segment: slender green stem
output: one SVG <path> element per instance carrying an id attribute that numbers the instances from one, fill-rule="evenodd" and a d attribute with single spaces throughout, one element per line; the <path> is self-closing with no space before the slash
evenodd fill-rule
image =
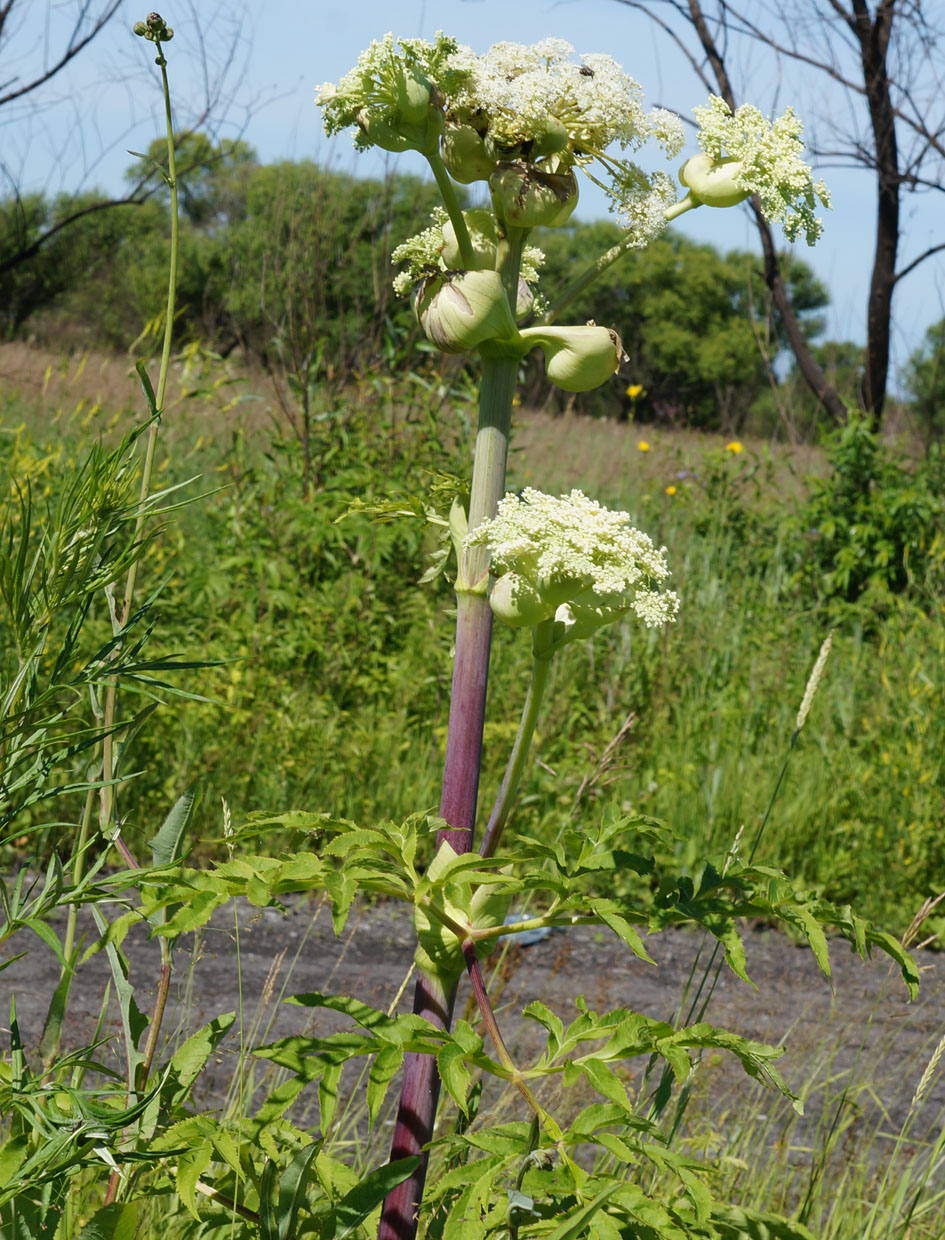
<path id="1" fill-rule="evenodd" d="M 168 170 L 167 179 L 170 191 L 171 239 L 167 296 L 162 354 L 155 398 L 157 417 L 149 425 L 139 496 L 140 503 L 134 531 L 135 539 L 139 538 L 145 521 L 144 506 L 150 492 L 159 422 L 163 412 L 170 361 L 176 296 L 179 238 L 178 192 L 174 136 L 167 68 L 162 46 L 158 41 L 158 63 L 161 69 L 165 111 Z M 114 767 L 113 725 L 117 707 L 117 681 L 112 680 L 107 687 L 104 714 L 105 737 L 103 741 L 103 787 L 101 793 L 101 825 L 107 829 L 114 816 L 115 789 L 111 781 Z M 113 615 L 113 628 L 117 632 L 127 623 L 132 609 L 137 577 L 138 559 L 129 566 L 121 609 Z"/>
<path id="2" fill-rule="evenodd" d="M 498 794 L 480 846 L 480 854 L 484 857 L 492 857 L 497 849 L 520 783 L 521 776 L 531 745 L 551 665 L 550 658 L 536 656 L 533 661 L 531 678 L 517 732 Z"/>
<path id="3" fill-rule="evenodd" d="M 529 1088 L 521 1077 L 504 1040 L 488 995 L 473 941 L 469 938 L 461 945 L 472 989 L 484 1023 L 496 1049 L 499 1060 L 510 1075 L 511 1082 L 520 1092 L 535 1115 L 543 1119 L 549 1118 Z"/>
<path id="4" fill-rule="evenodd" d="M 144 506 L 150 492 L 158 427 L 164 404 L 170 359 L 176 291 L 179 239 L 177 179 L 170 95 L 163 49 L 159 40 L 155 42 L 158 52 L 157 62 L 161 70 L 164 100 L 168 157 L 168 180 L 171 202 L 171 246 L 164 337 L 158 384 L 155 396 L 156 415 L 149 425 L 134 534 L 136 540 L 140 537 L 145 521 Z M 115 817 L 114 752 L 114 721 L 116 717 L 118 682 L 112 677 L 106 691 L 103 723 L 105 730 L 102 755 L 103 784 L 101 790 L 100 825 L 106 832 Z M 147 1058 L 149 1068 L 155 1051 L 166 1002 L 170 979 L 169 961 L 164 956 L 162 943 L 162 968 L 157 997 L 149 1031 Z M 113 631 L 117 634 L 128 623 L 134 599 L 138 562 L 136 558 L 129 568 L 121 608 L 112 610 Z M 105 1196 L 106 1206 L 116 1200 L 122 1182 L 116 1169 L 111 1175 Z M 119 836 L 113 841 L 127 864 L 135 868 L 136 862 Z M 134 1082 L 129 1080 L 129 1089 L 134 1088 Z"/>
<path id="5" fill-rule="evenodd" d="M 469 233 L 455 187 L 437 149 L 425 153 L 450 219 L 453 226 L 463 263 L 467 270 L 474 270 L 476 266 L 475 255 Z"/>
<path id="6" fill-rule="evenodd" d="M 560 316 L 583 292 L 636 245 L 634 238 L 630 233 L 625 238 L 603 254 L 575 278 L 551 304 L 549 308 L 538 322 L 543 325 L 553 324 Z M 664 211 L 664 217 L 668 223 L 686 212 L 700 205 L 688 195 Z"/>
<path id="7" fill-rule="evenodd" d="M 86 852 L 94 805 L 95 789 L 91 788 L 87 793 L 72 856 L 72 881 L 74 887 L 78 886 L 84 873 Z M 73 950 L 78 911 L 75 904 L 70 904 L 68 909 L 66 927 L 63 943 L 63 955 L 68 962 Z"/>

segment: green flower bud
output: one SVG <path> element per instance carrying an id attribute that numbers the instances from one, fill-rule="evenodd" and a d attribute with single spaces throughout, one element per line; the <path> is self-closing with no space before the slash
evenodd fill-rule
<path id="1" fill-rule="evenodd" d="M 377 115 L 363 109 L 358 111 L 355 118 L 358 126 L 371 144 L 385 150 L 396 153 L 416 149 L 414 142 L 389 122 L 383 120 Z"/>
<path id="2" fill-rule="evenodd" d="M 715 207 L 731 207 L 744 201 L 751 195 L 751 191 L 737 185 L 736 179 L 742 169 L 741 161 L 726 157 L 717 160 L 703 152 L 690 158 L 679 171 L 680 182 L 689 189 L 690 196 L 697 204 Z"/>
<path id="3" fill-rule="evenodd" d="M 377 114 L 365 109 L 359 110 L 355 116 L 356 123 L 371 144 L 394 153 L 399 153 L 409 150 L 424 152 L 435 148 L 442 130 L 443 118 L 439 109 L 427 104 L 424 123 L 393 122 L 384 120 Z"/>
<path id="4" fill-rule="evenodd" d="M 620 338 L 615 331 L 590 323 L 585 326 L 560 327 L 544 326 L 523 329 L 519 334 L 524 341 L 538 343 L 544 352 L 548 377 L 558 386 L 569 392 L 584 392 L 599 386 L 616 372 L 623 354 Z"/>
<path id="5" fill-rule="evenodd" d="M 139 21 L 133 24 L 133 33 L 140 37 L 144 37 L 148 34 L 148 29 L 145 23 L 141 21 Z"/>
<path id="6" fill-rule="evenodd" d="M 554 116 L 548 115 L 545 122 L 545 132 L 539 137 L 532 141 L 531 156 L 533 160 L 562 152 L 567 149 L 570 138 L 567 130 L 563 123 Z"/>
<path id="7" fill-rule="evenodd" d="M 476 270 L 494 270 L 496 264 L 497 240 L 495 217 L 489 209 L 479 208 L 462 212 L 476 258 Z M 442 258 L 448 268 L 454 270 L 461 269 L 464 265 L 452 222 L 447 220 L 442 229 L 445 244 L 442 250 Z"/>
<path id="8" fill-rule="evenodd" d="M 493 580 L 489 596 L 490 606 L 496 618 L 514 627 L 530 627 L 554 617 L 556 604 L 550 602 L 525 578 L 513 572 L 507 572 Z"/>
<path id="9" fill-rule="evenodd" d="M 575 209 L 578 199 L 578 186 L 572 169 L 562 173 L 549 173 L 536 165 L 520 161 L 509 161 L 498 164 L 489 181 L 495 212 L 508 226 L 522 228 L 541 226 L 554 227 L 563 225 Z"/>
<path id="10" fill-rule="evenodd" d="M 396 75 L 395 100 L 399 118 L 409 125 L 419 125 L 425 122 L 428 109 L 431 103 L 432 83 L 415 69 L 398 65 Z"/>
<path id="11" fill-rule="evenodd" d="M 436 347 L 447 353 L 467 352 L 485 341 L 516 337 L 516 326 L 500 275 L 493 271 L 468 271 L 424 280 L 419 287 L 415 304 L 415 311 L 425 335 Z"/>
<path id="12" fill-rule="evenodd" d="M 495 167 L 495 160 L 486 153 L 481 135 L 471 125 L 461 124 L 446 124 L 441 141 L 441 153 L 445 166 L 454 179 L 466 185 L 481 180 L 488 180 Z"/>

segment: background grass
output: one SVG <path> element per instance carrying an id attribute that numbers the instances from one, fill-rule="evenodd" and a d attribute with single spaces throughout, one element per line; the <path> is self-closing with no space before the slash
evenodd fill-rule
<path id="1" fill-rule="evenodd" d="M 666 549 L 683 605 L 678 623 L 659 634 L 620 624 L 562 655 L 556 666 L 517 816 L 524 829 L 556 831 L 589 770 L 619 732 L 606 773 L 582 798 L 637 807 L 672 824 L 683 862 L 726 848 L 742 826 L 750 837 L 760 822 L 784 759 L 809 671 L 827 631 L 837 629 L 827 673 L 791 764 L 759 856 L 895 932 L 903 929 L 922 900 L 945 886 L 942 834 L 945 628 L 940 597 L 929 597 L 935 574 L 913 578 L 910 591 L 862 592 L 849 601 L 817 594 L 819 533 L 806 523 L 828 470 L 823 451 L 747 442 L 736 452 L 718 438 L 518 411 L 509 484 L 556 491 L 577 485 L 606 504 L 622 507 Z M 418 586 L 437 539 L 419 520 L 374 524 L 362 513 L 340 519 L 354 501 L 400 492 L 426 493 L 437 470 L 466 474 L 473 412 L 458 394 L 407 377 L 397 388 L 369 376 L 345 391 L 321 390 L 315 420 L 315 490 L 310 502 L 301 501 L 297 452 L 269 415 L 266 382 L 192 349 L 177 364 L 163 437 L 161 484 L 193 477 L 192 502 L 172 516 L 142 573 L 150 586 L 165 582 L 155 606 L 155 639 L 165 653 L 220 661 L 189 676 L 186 687 L 208 700 L 165 704 L 141 731 L 125 770 L 141 772 L 120 793 L 126 839 L 141 846 L 186 783 L 201 780 L 200 850 L 219 848 L 221 797 L 236 819 L 258 809 L 319 808 L 366 822 L 437 804 L 450 675 L 451 595 L 446 578 Z M 4 487 L 29 474 L 35 489 L 50 489 L 91 436 L 116 434 L 134 400 L 129 366 L 96 356 L 63 360 L 17 344 L 0 347 L 0 373 L 8 377 L 2 412 Z M 527 638 L 507 630 L 497 632 L 482 784 L 484 803 L 497 785 L 529 674 Z M 57 845 L 58 829 L 47 820 L 70 821 L 70 805 L 59 802 L 54 815 L 39 805 L 17 827 L 20 850 Z"/>

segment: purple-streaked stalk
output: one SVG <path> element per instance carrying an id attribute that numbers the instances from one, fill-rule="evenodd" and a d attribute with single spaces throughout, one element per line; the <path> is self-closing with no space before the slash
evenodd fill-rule
<path id="1" fill-rule="evenodd" d="M 471 852 L 476 815 L 492 626 L 492 615 L 486 594 L 489 560 L 487 548 L 478 547 L 463 551 L 457 575 L 457 624 L 453 679 L 440 808 L 440 814 L 448 826 L 438 833 L 437 847 L 447 841 L 457 853 Z M 519 359 L 517 353 L 483 345 L 483 370 L 468 522 L 470 531 L 493 515 L 504 492 L 512 402 Z M 402 1088 L 390 1159 L 423 1154 L 423 1147 L 433 1138 L 440 1084 L 434 1056 L 409 1054 L 405 1058 Z M 377 1240 L 411 1240 L 415 1237 L 428 1160 L 424 1157 L 415 1172 L 388 1194 L 382 1213 Z M 417 983 L 413 1011 L 444 1030 L 450 1028 L 456 981 L 422 973 Z M 521 239 L 513 249 L 504 278 L 517 291 Z"/>

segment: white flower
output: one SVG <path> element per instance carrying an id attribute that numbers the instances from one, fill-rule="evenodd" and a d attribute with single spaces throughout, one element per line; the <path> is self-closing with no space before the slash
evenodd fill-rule
<path id="1" fill-rule="evenodd" d="M 607 509 L 578 490 L 556 498 L 527 487 L 520 496 L 509 494 L 500 501 L 495 519 L 485 521 L 466 537 L 466 546 L 488 546 L 492 555 L 492 571 L 496 576 L 493 609 L 509 623 L 534 625 L 553 618 L 562 625 L 556 645 L 584 635 L 630 611 L 649 628 L 675 619 L 680 601 L 674 593 L 657 588 L 670 577 L 664 549 L 657 549 L 647 535 L 631 526 L 629 514 Z"/>
<path id="2" fill-rule="evenodd" d="M 772 123 L 756 108 L 745 103 L 733 113 L 724 100 L 711 95 L 708 104 L 693 109 L 699 125 L 698 143 L 716 166 L 714 180 L 720 182 L 720 172 L 728 176 L 734 189 L 759 196 L 764 214 L 769 221 L 781 223 L 788 238 L 793 241 L 802 230 L 809 245 L 813 244 L 822 233 L 822 221 L 814 215 L 819 203 L 830 208 L 829 193 L 823 181 L 813 181 L 810 167 L 802 160 L 803 145 L 800 139 L 803 126 L 790 107 Z M 687 184 L 684 167 L 680 177 Z M 698 200 L 698 185 L 693 196 Z"/>
<path id="3" fill-rule="evenodd" d="M 649 175 L 629 163 L 615 179 L 609 193 L 613 201 L 613 209 L 622 215 L 622 225 L 629 235 L 631 245 L 638 247 L 645 246 L 662 232 L 666 226 L 665 211 L 676 202 L 676 188 L 671 177 L 667 173 L 658 171 Z"/>
<path id="4" fill-rule="evenodd" d="M 494 142 L 512 148 L 527 142 L 542 142 L 547 135 L 549 117 L 563 126 L 573 151 L 602 152 L 614 142 L 637 149 L 653 135 L 674 155 L 681 145 L 682 131 L 678 121 L 662 110 L 648 114 L 642 104 L 642 88 L 607 54 L 582 55 L 579 63 L 570 59 L 575 49 L 561 39 L 547 39 L 532 45 L 501 42 L 479 57 L 469 47 L 461 47 L 447 62 L 462 83 L 448 101 L 449 112 L 461 118 L 475 117 L 479 132 L 487 132 Z"/>

